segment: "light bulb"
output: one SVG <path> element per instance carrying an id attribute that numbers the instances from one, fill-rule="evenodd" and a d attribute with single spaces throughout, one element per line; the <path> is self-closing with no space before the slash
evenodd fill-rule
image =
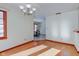
<path id="1" fill-rule="evenodd" d="M 26 11 L 27 10 L 23 10 L 24 14 Z"/>
<path id="2" fill-rule="evenodd" d="M 19 6 L 20 9 L 24 9 L 24 6 Z"/>
<path id="3" fill-rule="evenodd" d="M 29 4 L 26 5 L 27 8 L 31 8 L 31 5 Z"/>
<path id="4" fill-rule="evenodd" d="M 33 11 L 36 11 L 36 8 L 33 8 Z"/>
<path id="5" fill-rule="evenodd" d="M 28 13 L 32 14 L 34 12 L 32 10 Z"/>

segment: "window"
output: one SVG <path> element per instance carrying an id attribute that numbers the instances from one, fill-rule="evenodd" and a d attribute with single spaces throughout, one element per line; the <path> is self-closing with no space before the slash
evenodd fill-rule
<path id="1" fill-rule="evenodd" d="M 0 40 L 5 39 L 7 39 L 7 12 L 2 10 L 0 10 Z"/>

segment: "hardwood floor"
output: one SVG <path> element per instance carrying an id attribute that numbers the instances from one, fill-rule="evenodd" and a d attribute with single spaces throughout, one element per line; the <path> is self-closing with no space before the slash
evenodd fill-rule
<path id="1" fill-rule="evenodd" d="M 57 56 L 79 56 L 79 53 L 78 53 L 73 45 L 62 44 L 57 42 L 53 42 L 45 40 L 46 41 L 42 40 L 44 41 L 31 42 L 27 44 L 27 43 L 19 47 L 14 48 L 10 50 L 2 52 L 3 53 L 0 53 L 1 56 L 8 56 L 12 54 L 16 54 L 15 53 L 23 51 L 35 46 L 37 46 L 43 44 L 47 46 L 48 46 L 48 48 L 41 50 L 40 51 L 30 55 L 35 56 L 51 48 L 55 48 L 61 50 L 61 54 L 60 52 Z"/>

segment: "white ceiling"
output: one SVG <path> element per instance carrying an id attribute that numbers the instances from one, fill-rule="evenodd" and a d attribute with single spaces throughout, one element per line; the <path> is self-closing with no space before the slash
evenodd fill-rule
<path id="1" fill-rule="evenodd" d="M 37 12 L 37 14 L 44 16 L 47 16 L 60 12 L 62 12 L 60 13 L 70 11 L 78 8 L 79 6 L 79 4 L 75 3 L 46 3 L 42 4 L 38 4 L 39 6 Z"/>
<path id="2" fill-rule="evenodd" d="M 78 8 L 79 6 L 79 4 L 77 3 L 33 3 L 32 6 L 37 8 L 36 15 L 41 16 L 47 16 L 52 15 L 58 12 L 62 12 L 60 13 L 70 11 Z M 21 4 L 17 3 L 16 4 L 14 3 L 9 3 L 7 4 L 3 3 L 5 4 L 0 4 L 0 7 L 5 6 L 5 8 L 11 7 L 12 8 L 19 9 L 19 7 L 17 6 L 21 5 L 25 5 L 25 3 L 19 3 Z"/>

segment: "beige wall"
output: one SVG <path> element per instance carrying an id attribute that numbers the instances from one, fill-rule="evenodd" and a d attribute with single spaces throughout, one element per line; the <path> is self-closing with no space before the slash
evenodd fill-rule
<path id="1" fill-rule="evenodd" d="M 50 40 L 53 40 L 62 42 L 74 44 L 77 48 L 79 51 L 79 37 L 74 37 L 76 36 L 74 32 L 73 32 L 76 28 L 78 25 L 78 21 L 79 17 L 78 10 L 74 10 L 72 11 L 63 13 L 59 15 L 55 15 L 49 16 L 46 18 L 46 38 Z M 77 34 L 77 36 L 78 36 L 78 35 Z"/>
<path id="2" fill-rule="evenodd" d="M 7 10 L 7 35 L 8 39 L 4 40 L 0 40 L 0 51 L 2 51 L 15 46 L 23 43 L 29 41 L 33 39 L 33 21 L 32 16 L 28 16 L 26 15 L 24 16 L 21 12 L 19 8 L 16 9 L 13 5 L 5 4 L 0 4 L 0 7 L 5 10 Z"/>

